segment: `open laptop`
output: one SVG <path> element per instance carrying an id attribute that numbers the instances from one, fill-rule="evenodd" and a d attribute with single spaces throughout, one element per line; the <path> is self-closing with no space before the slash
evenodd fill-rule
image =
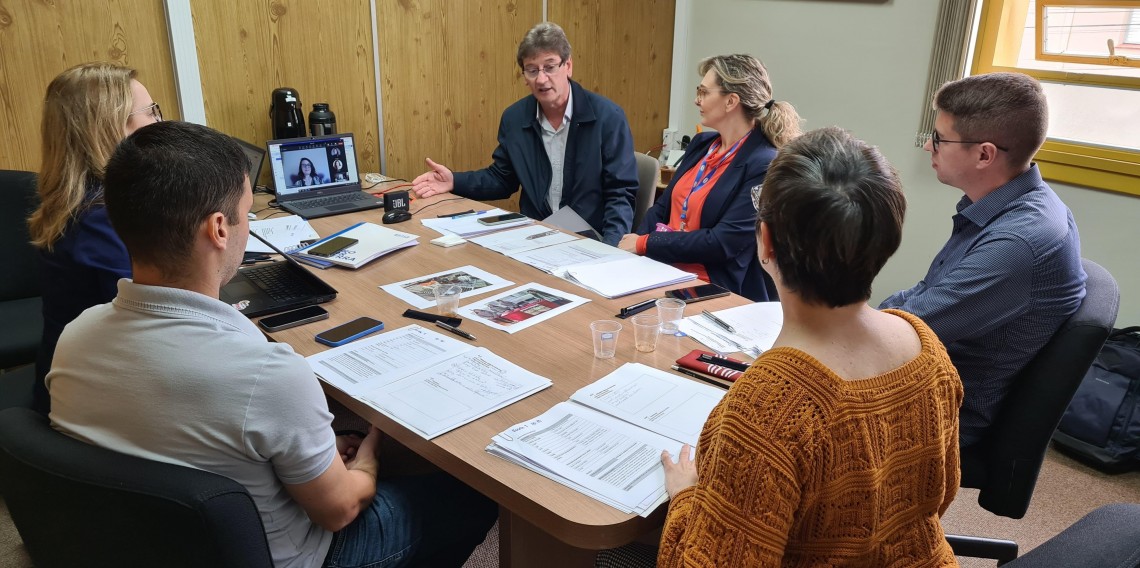
<path id="1" fill-rule="evenodd" d="M 232 137 L 239 145 L 246 156 L 250 164 L 249 171 L 249 179 L 252 188 L 257 185 L 263 165 L 266 152 L 264 148 L 257 146 L 235 137 Z"/>
<path id="2" fill-rule="evenodd" d="M 308 219 L 382 207 L 384 200 L 361 190 L 353 138 L 351 133 L 268 141 L 267 148 L 279 207 Z"/>
<path id="3" fill-rule="evenodd" d="M 337 297 L 337 291 L 268 241 L 251 231 L 250 237 L 258 239 L 284 258 L 280 261 L 248 267 L 240 267 L 237 273 L 220 291 L 220 299 L 250 318 L 285 311 L 301 307 L 328 302 Z"/>

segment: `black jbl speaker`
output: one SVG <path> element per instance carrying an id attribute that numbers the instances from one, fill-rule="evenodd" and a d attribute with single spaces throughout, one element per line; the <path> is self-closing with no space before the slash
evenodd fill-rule
<path id="1" fill-rule="evenodd" d="M 384 210 L 387 212 L 397 210 L 407 211 L 410 207 L 409 195 L 408 191 L 394 191 L 384 194 Z"/>

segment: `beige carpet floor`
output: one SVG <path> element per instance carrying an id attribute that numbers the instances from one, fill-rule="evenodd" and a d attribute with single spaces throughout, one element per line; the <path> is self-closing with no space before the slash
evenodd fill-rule
<path id="1" fill-rule="evenodd" d="M 1012 539 L 1019 543 L 1023 553 L 1035 547 L 1099 506 L 1115 502 L 1140 503 L 1140 471 L 1112 476 L 1100 473 L 1051 450 L 1046 459 L 1031 506 L 1024 519 L 1014 520 L 997 517 L 978 507 L 976 490 L 961 490 L 944 519 L 943 525 L 949 533 Z M 5 507 L 0 501 L 0 568 L 26 568 L 32 565 Z M 498 544 L 497 529 L 493 529 L 484 544 L 479 547 L 465 566 L 469 568 L 492 568 L 498 565 Z M 964 568 L 994 567 L 995 562 L 975 559 L 960 559 Z"/>

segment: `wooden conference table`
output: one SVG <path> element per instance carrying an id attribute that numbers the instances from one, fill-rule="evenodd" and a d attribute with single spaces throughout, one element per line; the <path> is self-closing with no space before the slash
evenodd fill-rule
<path id="1" fill-rule="evenodd" d="M 390 253 L 356 270 L 337 267 L 313 271 L 340 292 L 335 301 L 322 305 L 330 312 L 330 319 L 271 334 L 273 340 L 289 343 L 298 353 L 308 356 L 328 348 L 314 340 L 314 334 L 361 316 L 379 318 L 389 330 L 420 322 L 400 316 L 410 306 L 377 287 L 470 264 L 511 281 L 516 285 L 460 301 L 462 305 L 533 281 L 591 299 L 589 303 L 512 335 L 467 320 L 462 328 L 478 337 L 474 343 L 552 381 L 553 386 L 437 438 L 427 440 L 366 405 L 325 384 L 326 393 L 416 453 L 500 504 L 500 565 L 519 567 L 592 566 L 595 550 L 621 546 L 661 525 L 666 509 L 664 505 L 647 518 L 625 514 L 587 496 L 484 451 L 493 436 L 515 424 L 535 417 L 627 362 L 637 362 L 666 370 L 676 359 L 701 345 L 689 337 L 662 336 L 654 353 L 636 352 L 631 325 L 623 322 L 615 359 L 595 359 L 588 325 L 592 320 L 613 319 L 621 307 L 662 295 L 662 288 L 611 300 L 473 243 L 444 248 L 428 243 L 439 234 L 423 226 L 419 219 L 474 209 L 487 209 L 485 204 L 444 195 L 412 202 L 413 220 L 389 227 L 421 235 L 419 245 Z M 326 236 L 363 220 L 380 224 L 381 209 L 310 220 L 319 235 Z M 686 315 L 746 304 L 747 299 L 733 295 L 686 308 Z"/>

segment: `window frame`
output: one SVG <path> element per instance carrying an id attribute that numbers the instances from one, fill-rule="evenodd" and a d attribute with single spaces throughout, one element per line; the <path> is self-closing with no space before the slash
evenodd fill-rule
<path id="1" fill-rule="evenodd" d="M 1029 0 L 982 0 L 979 19 L 974 39 L 976 43 L 971 68 L 972 75 L 993 72 L 1021 72 L 1044 82 L 1133 89 L 1140 89 L 1140 78 L 1102 75 L 1078 72 L 1029 69 L 1016 66 L 1022 38 L 1011 34 L 999 38 L 1001 28 L 1012 29 L 1023 29 L 1028 15 Z M 1035 157 L 1035 161 L 1046 179 L 1078 186 L 1140 196 L 1140 151 L 1048 138 Z M 1097 4 L 1094 0 L 1063 3 L 1083 5 Z M 1037 0 L 1053 5 L 1062 4 L 1063 0 Z M 1135 2 L 1123 2 L 1125 8 Z"/>

